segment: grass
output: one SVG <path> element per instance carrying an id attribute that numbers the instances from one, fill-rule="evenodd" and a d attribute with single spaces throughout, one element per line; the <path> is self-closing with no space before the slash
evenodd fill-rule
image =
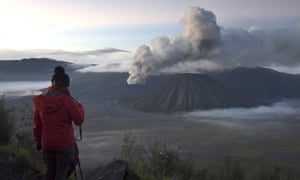
<path id="1" fill-rule="evenodd" d="M 191 157 L 183 157 L 177 144 L 170 144 L 157 139 L 153 141 L 153 143 L 147 146 L 137 143 L 135 137 L 129 133 L 124 136 L 122 147 L 118 158 L 126 160 L 134 171 L 138 173 L 142 180 L 155 180 L 153 179 L 170 180 L 174 179 L 181 180 L 224 180 L 296 180 L 300 178 L 300 165 L 294 165 L 281 162 L 270 161 L 262 159 L 253 161 L 236 159 L 235 157 L 228 156 L 224 160 L 207 163 L 198 163 L 193 161 Z"/>

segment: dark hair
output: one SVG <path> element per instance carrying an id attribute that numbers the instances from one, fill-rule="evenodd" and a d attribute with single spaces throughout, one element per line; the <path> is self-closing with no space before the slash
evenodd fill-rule
<path id="1" fill-rule="evenodd" d="M 69 76 L 65 73 L 65 69 L 61 66 L 56 66 L 54 69 L 54 74 L 52 76 L 52 80 L 51 78 L 52 84 L 53 86 L 62 87 L 68 87 L 70 85 L 70 81 Z"/>

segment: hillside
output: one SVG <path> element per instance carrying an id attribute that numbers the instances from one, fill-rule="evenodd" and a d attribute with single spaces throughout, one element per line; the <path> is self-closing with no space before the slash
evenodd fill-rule
<path id="1" fill-rule="evenodd" d="M 206 75 L 196 74 L 178 74 L 173 76 L 170 80 L 158 88 L 154 90 L 132 103 L 130 103 L 130 107 L 135 110 L 149 112 L 167 112 L 190 111 L 200 109 L 224 108 L 235 107 L 246 107 L 253 106 L 254 103 L 240 97 L 239 97 L 213 79 Z"/>
<path id="2" fill-rule="evenodd" d="M 229 88 L 236 93 L 251 99 L 259 100 L 264 101 L 276 101 L 285 98 L 300 98 L 300 75 L 296 75 L 285 73 L 280 72 L 270 69 L 260 67 L 254 68 L 250 68 L 240 67 L 233 70 L 210 74 L 210 76 Z"/>

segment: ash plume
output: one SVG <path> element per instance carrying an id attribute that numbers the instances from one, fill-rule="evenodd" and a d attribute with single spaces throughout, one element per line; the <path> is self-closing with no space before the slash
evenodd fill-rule
<path id="1" fill-rule="evenodd" d="M 199 7 L 191 7 L 186 12 L 182 20 L 183 30 L 180 34 L 175 35 L 171 38 L 165 37 L 157 37 L 152 40 L 151 47 L 142 44 L 136 51 L 129 72 L 128 84 L 138 84 L 145 83 L 146 79 L 149 75 L 157 74 L 163 71 L 176 72 L 179 68 L 181 72 L 196 72 L 215 69 L 227 69 L 234 68 L 238 66 L 253 67 L 260 66 L 276 68 L 285 67 L 294 68 L 300 65 L 300 28 L 264 29 L 255 28 L 245 29 L 226 29 L 221 27 L 217 24 L 216 17 L 213 12 L 204 9 Z"/>
<path id="2" fill-rule="evenodd" d="M 220 38 L 220 28 L 217 24 L 215 15 L 211 12 L 197 7 L 191 7 L 186 13 L 182 21 L 184 25 L 184 29 L 182 34 L 175 36 L 171 39 L 167 37 L 158 37 L 152 40 L 152 49 L 148 46 L 144 45 L 140 46 L 136 51 L 133 62 L 129 71 L 130 76 L 127 81 L 129 84 L 144 83 L 147 76 L 157 73 L 160 70 L 174 65 L 180 62 L 185 61 L 193 61 L 201 59 L 208 58 L 213 54 L 214 50 L 217 45 Z"/>

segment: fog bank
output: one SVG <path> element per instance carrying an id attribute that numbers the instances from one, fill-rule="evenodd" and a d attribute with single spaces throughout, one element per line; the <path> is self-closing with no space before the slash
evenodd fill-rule
<path id="1" fill-rule="evenodd" d="M 291 116 L 296 117 L 300 115 L 300 100 L 286 100 L 279 102 L 275 103 L 270 106 L 260 106 L 252 108 L 237 108 L 221 109 L 217 109 L 201 111 L 196 111 L 184 114 L 186 115 L 184 116 L 191 117 L 205 118 L 216 119 L 222 119 L 245 120 L 245 119 L 249 120 L 270 119 L 274 120 L 284 118 Z"/>

